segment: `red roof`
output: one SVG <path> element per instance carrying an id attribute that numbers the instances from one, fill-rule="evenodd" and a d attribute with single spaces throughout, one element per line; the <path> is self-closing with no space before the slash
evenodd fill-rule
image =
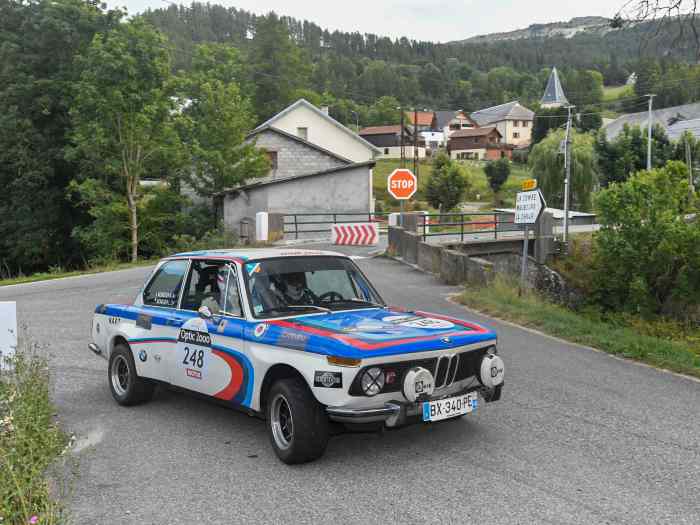
<path id="1" fill-rule="evenodd" d="M 390 134 L 401 134 L 401 125 L 385 125 L 383 126 L 377 126 L 367 127 L 360 130 L 359 135 L 367 135 Z"/>
<path id="2" fill-rule="evenodd" d="M 455 131 L 450 135 L 450 139 L 457 138 L 467 137 L 471 137 L 488 136 L 494 131 L 500 135 L 496 127 L 491 126 L 491 127 L 472 128 L 468 128 Z"/>
<path id="3" fill-rule="evenodd" d="M 417 125 L 422 126 L 432 126 L 434 116 L 434 112 L 418 111 L 417 114 Z M 407 114 L 409 123 L 412 125 L 414 124 L 414 112 L 408 110 Z"/>

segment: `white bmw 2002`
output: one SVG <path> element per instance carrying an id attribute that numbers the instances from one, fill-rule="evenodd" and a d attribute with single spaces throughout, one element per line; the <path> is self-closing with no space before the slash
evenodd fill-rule
<path id="1" fill-rule="evenodd" d="M 338 253 L 263 248 L 259 250 L 222 250 L 182 253 L 160 261 L 132 305 L 104 304 L 96 307 L 92 328 L 91 351 L 108 359 L 108 381 L 114 399 L 123 406 L 149 401 L 158 382 L 201 393 L 265 419 L 274 451 L 284 463 L 302 463 L 322 456 L 332 427 L 343 424 L 351 428 L 394 427 L 421 421 L 428 422 L 461 416 L 476 410 L 480 399 L 488 402 L 500 399 L 505 367 L 497 353 L 495 333 L 474 323 L 434 314 L 389 307 L 351 259 Z"/>

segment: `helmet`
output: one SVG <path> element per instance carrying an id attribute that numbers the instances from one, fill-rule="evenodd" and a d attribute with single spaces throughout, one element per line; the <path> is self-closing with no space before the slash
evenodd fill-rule
<path id="1" fill-rule="evenodd" d="M 299 300 L 303 297 L 306 286 L 306 280 L 304 272 L 296 272 L 290 273 L 284 275 L 285 290 L 285 294 L 291 299 L 295 301 Z"/>

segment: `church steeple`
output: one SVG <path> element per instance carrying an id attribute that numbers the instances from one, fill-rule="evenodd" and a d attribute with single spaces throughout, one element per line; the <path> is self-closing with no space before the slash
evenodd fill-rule
<path id="1" fill-rule="evenodd" d="M 556 108 L 568 105 L 569 103 L 564 93 L 556 67 L 554 67 L 551 72 L 544 94 L 541 100 L 541 108 Z"/>

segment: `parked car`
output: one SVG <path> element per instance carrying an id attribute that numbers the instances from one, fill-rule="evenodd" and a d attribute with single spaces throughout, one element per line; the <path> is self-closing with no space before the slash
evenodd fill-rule
<path id="1" fill-rule="evenodd" d="M 433 422 L 474 412 L 481 398 L 487 402 L 500 399 L 505 367 L 496 350 L 496 333 L 476 324 L 439 315 L 387 306 L 371 283 L 349 257 L 331 252 L 276 249 L 191 252 L 168 257 L 158 264 L 132 305 L 104 304 L 96 307 L 92 328 L 91 351 L 108 359 L 108 383 L 116 403 L 127 406 L 149 401 L 159 382 L 204 394 L 265 419 L 274 452 L 286 463 L 306 462 L 321 457 L 326 447 L 332 425 L 341 424 L 351 427 L 396 427 L 415 422 Z"/>

